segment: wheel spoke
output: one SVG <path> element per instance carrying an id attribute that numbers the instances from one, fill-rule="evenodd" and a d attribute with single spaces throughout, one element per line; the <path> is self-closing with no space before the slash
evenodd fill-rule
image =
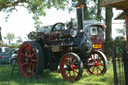
<path id="1" fill-rule="evenodd" d="M 68 70 L 68 73 L 65 74 L 68 76 L 70 72 Z"/>
<path id="2" fill-rule="evenodd" d="M 60 64 L 60 71 L 62 75 L 65 79 L 70 81 L 74 81 L 81 77 L 80 75 L 82 75 L 82 72 L 84 71 L 80 71 L 84 69 L 83 68 L 82 66 L 84 66 L 80 64 L 83 62 L 79 62 L 78 57 L 79 56 L 75 56 L 77 55 L 72 53 L 70 54 L 71 53 L 68 54 L 63 56 L 61 61 Z M 65 70 L 65 66 L 66 64 L 67 68 Z M 79 75 L 80 77 L 78 77 Z"/>
<path id="3" fill-rule="evenodd" d="M 31 55 L 32 58 L 35 57 L 36 53 L 34 51 Z"/>
<path id="4" fill-rule="evenodd" d="M 71 64 L 75 65 L 74 64 L 76 60 L 73 58 L 72 59 L 72 60 Z"/>
<path id="5" fill-rule="evenodd" d="M 97 75 L 99 71 L 98 70 L 98 65 L 97 68 Z"/>
<path id="6" fill-rule="evenodd" d="M 29 71 L 30 69 L 30 74 L 33 75 L 34 73 L 34 71 L 31 63 L 29 69 L 30 67 Z"/>
<path id="7" fill-rule="evenodd" d="M 21 53 L 21 56 L 26 57 L 28 57 L 28 53 L 26 51 L 25 53 Z"/>
<path id="8" fill-rule="evenodd" d="M 69 71 L 69 78 L 71 78 L 71 71 Z"/>
<path id="9" fill-rule="evenodd" d="M 31 64 L 31 69 L 32 75 L 34 72 L 35 68 L 33 64 Z"/>
<path id="10" fill-rule="evenodd" d="M 21 56 L 25 57 L 27 56 L 23 53 L 21 53 Z"/>
<path id="11" fill-rule="evenodd" d="M 98 56 L 97 62 L 100 62 L 99 58 L 101 57 Z"/>
<path id="12" fill-rule="evenodd" d="M 93 60 L 96 61 L 96 54 L 94 54 Z"/>
<path id="13" fill-rule="evenodd" d="M 27 75 L 29 72 L 29 67 L 30 67 L 28 63 L 25 69 L 24 67 L 24 70 Z"/>
<path id="14" fill-rule="evenodd" d="M 68 61 L 68 59 L 64 61 L 64 63 L 66 66 L 70 65 Z"/>
<path id="15" fill-rule="evenodd" d="M 76 76 L 74 70 L 73 71 L 74 76 L 76 79 Z"/>
<path id="16" fill-rule="evenodd" d="M 75 65 L 74 68 L 75 69 L 77 69 L 79 67 Z"/>
<path id="17" fill-rule="evenodd" d="M 99 66 L 104 66 L 104 64 L 99 64 Z"/>
<path id="18" fill-rule="evenodd" d="M 80 73 L 75 70 L 72 71 L 78 74 L 78 73 Z"/>
<path id="19" fill-rule="evenodd" d="M 102 71 L 98 66 L 97 68 L 101 71 Z"/>
<path id="20" fill-rule="evenodd" d="M 74 64 L 73 59 L 72 57 L 71 60 L 71 64 Z"/>
<path id="21" fill-rule="evenodd" d="M 35 69 L 35 67 L 33 63 L 31 63 L 32 68 Z"/>
<path id="22" fill-rule="evenodd" d="M 88 67 L 89 66 L 92 66 L 88 68 L 87 71 L 89 74 L 93 74 L 98 75 L 103 73 L 104 69 L 105 67 L 106 69 L 104 61 L 105 63 L 106 61 L 104 59 L 104 58 L 102 54 L 99 53 L 101 52 L 96 52 L 94 51 L 91 55 L 89 59 L 88 60 L 88 64 L 89 62 Z M 90 59 L 91 57 L 92 61 L 94 61 L 94 63 L 92 62 L 90 62 L 91 60 Z M 89 64 L 91 63 L 91 65 Z"/>
<path id="23" fill-rule="evenodd" d="M 26 50 L 29 56 L 31 53 L 32 46 L 30 45 L 29 44 L 26 48 Z"/>
<path id="24" fill-rule="evenodd" d="M 103 61 L 104 62 L 102 58 L 100 61 L 101 63 Z"/>
<path id="25" fill-rule="evenodd" d="M 34 62 L 37 62 L 37 59 L 33 59 L 30 61 Z"/>
<path id="26" fill-rule="evenodd" d="M 24 63 L 22 64 L 21 65 L 21 66 L 28 65 L 28 63 Z"/>
<path id="27" fill-rule="evenodd" d="M 95 66 L 93 66 L 92 73 L 94 73 Z"/>
<path id="28" fill-rule="evenodd" d="M 96 61 L 94 57 L 94 55 L 91 55 L 92 60 L 95 61 Z"/>
<path id="29" fill-rule="evenodd" d="M 29 42 L 31 43 L 27 42 L 26 44 L 26 42 L 20 47 L 19 52 L 18 58 L 19 66 L 20 69 L 22 74 L 26 77 L 33 77 L 33 76 L 35 73 L 37 69 L 37 61 L 38 63 L 37 57 L 38 57 L 36 53 L 36 50 L 33 50 L 36 48 L 33 47 L 33 43 Z"/>

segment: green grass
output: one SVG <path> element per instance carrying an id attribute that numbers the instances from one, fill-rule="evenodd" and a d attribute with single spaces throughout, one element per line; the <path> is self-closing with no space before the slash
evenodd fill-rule
<path id="1" fill-rule="evenodd" d="M 11 74 L 12 67 L 10 66 L 0 66 L 0 85 L 114 85 L 113 80 L 113 70 L 111 62 L 108 66 L 108 70 L 107 70 L 106 74 L 98 76 L 91 75 L 87 74 L 86 69 L 84 69 L 83 77 L 78 81 L 74 82 L 69 82 L 63 79 L 60 73 L 54 72 L 52 72 L 48 70 L 44 70 L 43 75 L 42 73 L 41 78 L 37 79 L 33 78 L 26 78 L 24 77 L 19 73 L 15 71 L 15 73 L 12 77 Z"/>

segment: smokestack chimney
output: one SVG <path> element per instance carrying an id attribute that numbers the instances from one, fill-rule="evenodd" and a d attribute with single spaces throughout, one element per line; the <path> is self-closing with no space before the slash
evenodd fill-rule
<path id="1" fill-rule="evenodd" d="M 83 29 L 83 25 L 84 15 L 84 5 L 77 5 L 75 6 L 77 11 L 77 16 L 78 28 L 78 32 L 81 32 L 79 31 Z"/>

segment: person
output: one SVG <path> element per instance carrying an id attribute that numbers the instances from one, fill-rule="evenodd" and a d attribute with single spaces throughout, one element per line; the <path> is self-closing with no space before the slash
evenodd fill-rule
<path id="1" fill-rule="evenodd" d="M 72 23 L 73 19 L 71 17 L 71 21 L 67 24 L 67 28 L 70 29 L 74 28 L 73 27 L 73 21 Z"/>

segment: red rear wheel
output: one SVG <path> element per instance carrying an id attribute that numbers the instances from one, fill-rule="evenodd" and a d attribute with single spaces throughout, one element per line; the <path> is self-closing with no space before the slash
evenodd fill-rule
<path id="1" fill-rule="evenodd" d="M 91 52 L 93 53 L 91 54 L 89 59 L 88 60 L 88 66 L 87 71 L 89 74 L 96 75 L 104 74 L 106 72 L 107 68 L 107 58 L 106 57 L 102 52 L 98 51 L 94 51 L 95 52 Z"/>
<path id="2" fill-rule="evenodd" d="M 83 63 L 81 61 L 79 56 L 74 53 L 68 53 L 64 55 L 61 60 L 60 65 L 60 71 L 64 79 L 71 81 L 74 81 L 80 79 L 82 75 L 83 71 Z"/>
<path id="3" fill-rule="evenodd" d="M 42 49 L 40 48 L 39 47 L 37 43 L 35 42 L 26 42 L 22 44 L 19 50 L 18 59 L 19 68 L 22 74 L 26 77 L 33 77 L 39 70 L 43 70 L 43 68 L 41 68 L 41 63 L 40 62 L 42 61 L 38 61 L 42 59 L 41 56 L 44 54 L 41 53 Z"/>

